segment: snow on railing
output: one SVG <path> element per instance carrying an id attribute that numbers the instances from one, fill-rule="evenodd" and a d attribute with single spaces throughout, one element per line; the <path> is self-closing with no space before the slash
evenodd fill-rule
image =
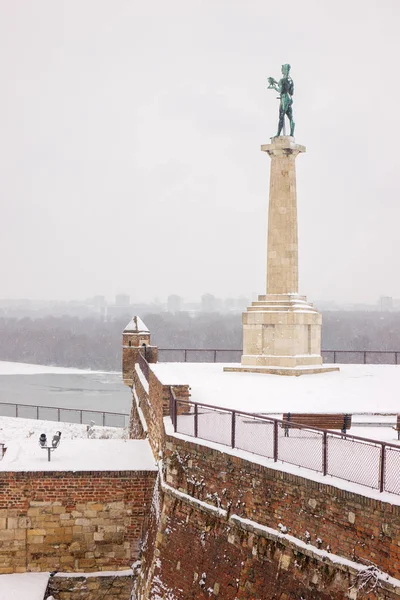
<path id="1" fill-rule="evenodd" d="M 290 422 L 290 437 L 288 433 L 288 423 L 282 420 L 251 413 L 217 407 L 210 405 L 178 399 L 171 392 L 170 407 L 171 417 L 175 432 L 221 444 L 268 458 L 308 469 L 378 490 L 400 495 L 400 446 L 395 444 L 318 428 Z"/>

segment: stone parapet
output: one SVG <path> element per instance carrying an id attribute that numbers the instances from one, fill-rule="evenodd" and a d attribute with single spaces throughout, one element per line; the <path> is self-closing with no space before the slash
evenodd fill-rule
<path id="1" fill-rule="evenodd" d="M 45 598 L 52 597 L 56 600 L 58 599 L 67 600 L 96 600 L 112 598 L 116 600 L 130 600 L 131 596 L 133 582 L 132 573 L 125 571 L 121 571 L 121 575 L 117 572 L 103 575 L 99 574 L 77 576 L 66 576 L 66 574 L 57 574 L 50 578 Z"/>

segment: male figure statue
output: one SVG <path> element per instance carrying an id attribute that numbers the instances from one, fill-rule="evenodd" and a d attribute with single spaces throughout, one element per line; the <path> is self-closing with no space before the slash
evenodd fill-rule
<path id="1" fill-rule="evenodd" d="M 268 89 L 274 89 L 280 94 L 279 123 L 277 136 L 281 136 L 281 132 L 284 127 L 284 120 L 285 114 L 288 118 L 290 123 L 290 136 L 294 135 L 295 124 L 293 120 L 292 107 L 293 101 L 292 97 L 294 93 L 294 84 L 292 79 L 289 74 L 291 68 L 289 64 L 282 65 L 281 71 L 283 76 L 278 83 L 274 78 L 270 77 L 268 79 L 269 84 Z"/>

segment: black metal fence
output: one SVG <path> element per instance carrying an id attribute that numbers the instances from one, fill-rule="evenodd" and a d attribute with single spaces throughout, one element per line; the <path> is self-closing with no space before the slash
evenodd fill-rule
<path id="1" fill-rule="evenodd" d="M 331 476 L 367 487 L 400 495 L 400 446 L 366 438 L 299 425 L 291 423 L 289 436 L 284 421 L 260 415 L 216 407 L 177 399 L 171 389 L 170 404 L 170 412 L 175 432 L 221 444 L 249 452 L 278 461 L 313 470 L 325 476 Z"/>
<path id="2" fill-rule="evenodd" d="M 161 362 L 222 362 L 227 363 L 232 362 L 236 363 L 241 361 L 242 350 L 234 349 L 174 349 L 158 348 L 158 360 Z"/>
<path id="3" fill-rule="evenodd" d="M 120 427 L 124 427 L 128 425 L 129 421 L 129 414 L 81 409 L 63 408 L 59 407 L 17 404 L 11 403 L 0 403 L 0 416 L 13 417 L 62 422 L 84 424 L 88 425 L 92 423 L 99 426 Z"/>
<path id="4" fill-rule="evenodd" d="M 240 362 L 242 354 L 242 349 L 210 349 L 158 348 L 158 358 L 160 362 L 221 362 L 225 363 L 234 362 Z M 324 363 L 353 364 L 400 364 L 400 351 L 378 351 L 370 350 L 366 351 L 352 350 L 324 350 L 321 352 Z"/>

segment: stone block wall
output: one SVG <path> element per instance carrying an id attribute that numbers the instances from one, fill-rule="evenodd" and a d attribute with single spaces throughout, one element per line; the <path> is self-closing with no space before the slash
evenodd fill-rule
<path id="1" fill-rule="evenodd" d="M 109 574 L 104 576 L 74 577 L 58 576 L 57 573 L 54 577 L 50 577 L 45 598 L 51 596 L 56 600 L 110 600 L 111 598 L 117 600 L 130 600 L 133 580 L 131 575 L 113 575 Z"/>
<path id="2" fill-rule="evenodd" d="M 0 573 L 61 570 L 78 572 L 128 569 L 137 557 L 144 519 L 150 506 L 156 473 L 148 471 L 120 472 L 0 472 Z"/>

